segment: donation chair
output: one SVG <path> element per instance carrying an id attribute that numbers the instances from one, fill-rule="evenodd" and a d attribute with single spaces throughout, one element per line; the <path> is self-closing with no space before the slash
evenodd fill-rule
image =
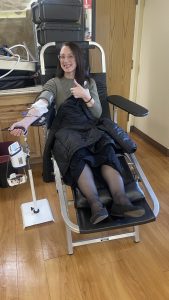
<path id="1" fill-rule="evenodd" d="M 132 202 L 142 206 L 145 210 L 145 214 L 141 217 L 134 218 L 128 217 L 121 218 L 117 217 L 110 217 L 103 221 L 95 225 L 90 222 L 91 212 L 86 199 L 84 197 L 80 192 L 78 188 L 72 189 L 73 201 L 67 200 L 66 186 L 63 181 L 56 162 L 51 153 L 51 158 L 53 162 L 53 167 L 56 185 L 56 189 L 59 197 L 61 213 L 66 227 L 68 250 L 68 254 L 72 254 L 74 247 L 82 245 L 113 240 L 122 238 L 133 237 L 135 242 L 139 242 L 139 225 L 154 221 L 155 221 L 159 211 L 159 202 L 153 190 L 137 160 L 133 150 L 129 147 L 125 146 L 125 138 L 127 134 L 117 125 L 117 129 L 122 137 L 124 137 L 124 142 L 122 146 L 116 140 L 116 151 L 122 167 L 126 193 Z M 98 48 L 101 55 L 102 72 L 98 73 L 91 73 L 91 77 L 95 79 L 103 111 L 103 116 L 110 118 L 109 104 L 113 106 L 114 114 L 114 123 L 117 119 L 117 107 L 136 117 L 145 117 L 148 113 L 147 109 L 123 97 L 117 95 L 107 96 L 106 83 L 106 71 L 105 56 L 103 48 L 98 44 L 94 42 L 77 42 L 84 52 L 84 58 L 88 69 L 89 57 L 89 49 L 93 49 Z M 46 71 L 45 66 L 45 53 L 48 48 L 52 47 L 56 53 L 56 59 L 59 50 L 62 43 L 51 42 L 43 46 L 40 53 L 40 59 L 42 82 L 44 83 L 54 75 Z M 112 198 L 106 186 L 102 183 L 97 182 L 97 186 L 99 193 L 100 199 L 109 210 L 113 199 Z M 76 222 L 72 220 L 71 214 L 69 212 L 70 208 L 69 203 L 74 203 Z M 73 232 L 79 234 L 79 240 L 73 239 Z M 109 235 L 107 235 L 107 231 L 111 231 Z M 84 239 L 84 234 L 87 238 Z"/>

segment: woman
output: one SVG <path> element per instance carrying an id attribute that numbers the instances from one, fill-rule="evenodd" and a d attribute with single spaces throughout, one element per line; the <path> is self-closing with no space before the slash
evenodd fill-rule
<path id="1" fill-rule="evenodd" d="M 113 199 L 113 204 L 111 210 L 111 215 L 123 217 L 125 216 L 138 217 L 144 215 L 144 209 L 133 205 L 125 194 L 123 179 L 120 174 L 120 165 L 113 148 L 114 142 L 110 137 L 103 129 L 96 126 L 97 123 L 102 113 L 101 105 L 97 91 L 95 81 L 86 76 L 81 49 L 74 42 L 67 42 L 62 45 L 59 56 L 57 72 L 57 76 L 49 81 L 45 84 L 42 92 L 35 103 L 33 104 L 26 117 L 20 121 L 13 124 L 10 129 L 12 135 L 19 136 L 23 131 L 15 127 L 24 127 L 26 131 L 31 124 L 44 113 L 48 111 L 48 108 L 53 101 L 56 101 L 56 109 L 58 110 L 55 122 L 53 126 L 55 139 L 52 149 L 62 175 L 65 182 L 71 185 L 77 185 L 81 192 L 87 199 L 91 209 L 91 223 L 96 224 L 100 222 L 108 217 L 108 212 L 100 200 L 95 183 L 95 173 L 99 172 L 108 187 Z"/>

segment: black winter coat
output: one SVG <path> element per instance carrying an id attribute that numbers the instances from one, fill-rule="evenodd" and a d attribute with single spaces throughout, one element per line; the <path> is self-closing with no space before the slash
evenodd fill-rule
<path id="1" fill-rule="evenodd" d="M 82 99 L 76 99 L 71 95 L 59 108 L 57 114 L 55 118 L 48 136 L 44 151 L 43 160 L 43 178 L 46 183 L 52 180 L 51 172 L 52 172 L 51 154 L 52 152 L 56 160 L 62 176 L 64 176 L 67 171 L 72 157 L 76 151 L 84 147 L 88 146 L 93 145 L 97 142 L 104 136 L 103 141 L 104 145 L 110 143 L 114 146 L 114 148 L 121 146 L 124 150 L 124 152 L 131 153 L 136 150 L 136 145 L 131 139 L 126 132 L 115 123 L 108 118 L 104 118 L 96 119 L 91 113 Z"/>

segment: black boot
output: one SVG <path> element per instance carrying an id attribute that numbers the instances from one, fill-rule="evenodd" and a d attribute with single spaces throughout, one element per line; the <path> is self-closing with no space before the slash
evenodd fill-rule
<path id="1" fill-rule="evenodd" d="M 145 213 L 144 207 L 143 209 L 142 207 L 135 205 L 133 205 L 129 199 L 125 194 L 119 194 L 121 195 L 116 195 L 114 198 L 114 202 L 111 208 L 111 214 L 112 216 L 123 217 L 140 217 L 144 215 Z"/>
<path id="2" fill-rule="evenodd" d="M 92 215 L 90 219 L 90 221 L 92 224 L 96 224 L 102 221 L 108 217 L 108 213 L 107 209 L 103 207 L 103 204 L 99 201 L 95 201 L 95 203 L 92 203 L 91 208 Z"/>

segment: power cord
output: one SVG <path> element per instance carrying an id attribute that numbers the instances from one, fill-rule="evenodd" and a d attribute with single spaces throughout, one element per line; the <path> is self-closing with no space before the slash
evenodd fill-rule
<path id="1" fill-rule="evenodd" d="M 12 57 L 18 57 L 18 59 L 15 64 L 13 68 L 6 73 L 1 76 L 0 75 L 0 79 L 4 78 L 5 77 L 15 70 L 16 67 L 20 61 L 21 60 L 20 55 L 16 54 L 14 54 L 11 50 L 11 49 L 19 47 L 21 47 L 25 49 L 27 57 L 27 61 L 29 61 L 29 54 L 28 50 L 26 46 L 21 44 L 16 44 L 18 45 L 15 45 L 9 48 L 4 47 L 4 50 L 9 53 Z"/>
<path id="2" fill-rule="evenodd" d="M 0 80 L 1 79 L 5 77 L 15 70 L 16 67 L 20 61 L 20 55 L 16 54 L 13 53 L 10 49 L 6 48 L 4 48 L 6 51 L 14 57 L 17 57 L 18 59 L 15 64 L 13 68 L 6 73 L 0 76 Z"/>

